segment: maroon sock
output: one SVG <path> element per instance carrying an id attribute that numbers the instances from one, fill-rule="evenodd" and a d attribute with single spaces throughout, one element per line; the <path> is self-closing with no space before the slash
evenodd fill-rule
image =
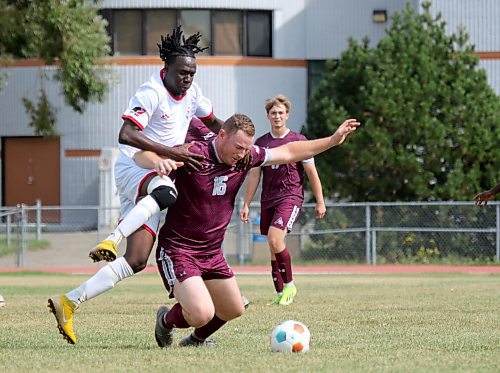
<path id="1" fill-rule="evenodd" d="M 180 328 L 186 328 L 190 327 L 190 326 L 183 316 L 182 309 L 181 305 L 177 302 L 170 310 L 166 315 L 164 319 L 164 326 L 167 328 L 173 328 L 171 327 Z"/>
<path id="2" fill-rule="evenodd" d="M 197 328 L 193 331 L 193 337 L 198 340 L 203 341 L 218 330 L 219 329 L 227 322 L 223 320 L 222 320 L 215 315 L 214 316 L 206 325 L 205 325 L 201 327 Z"/>
<path id="3" fill-rule="evenodd" d="M 278 264 L 279 263 L 275 260 L 271 260 L 271 273 L 274 286 L 277 293 L 281 293 L 283 289 L 283 282 Z"/>
<path id="4" fill-rule="evenodd" d="M 276 260 L 278 264 L 281 277 L 284 283 L 288 283 L 292 281 L 293 281 L 292 269 L 291 264 L 291 257 L 287 248 L 284 249 L 284 250 L 279 253 L 275 254 Z"/>

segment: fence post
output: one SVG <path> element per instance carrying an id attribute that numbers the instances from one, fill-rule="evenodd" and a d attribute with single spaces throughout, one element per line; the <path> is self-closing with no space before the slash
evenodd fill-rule
<path id="1" fill-rule="evenodd" d="M 27 215 L 26 206 L 25 204 L 21 204 L 21 215 L 22 219 L 21 236 L 22 258 L 21 263 L 21 267 L 26 267 L 27 265 L 27 256 L 28 246 L 27 225 Z"/>
<path id="2" fill-rule="evenodd" d="M 42 228 L 41 221 L 42 223 L 41 205 L 41 201 L 42 200 L 38 199 L 36 201 L 36 240 L 39 241 L 41 240 L 41 232 Z"/>
<path id="3" fill-rule="evenodd" d="M 9 248 L 10 248 L 11 244 L 11 216 L 9 213 L 6 217 L 6 247 Z"/>
<path id="4" fill-rule="evenodd" d="M 377 232 L 376 230 L 372 230 L 371 233 L 371 239 L 372 249 L 371 256 L 372 254 L 371 261 L 372 259 L 371 263 L 372 265 L 376 265 L 377 261 L 376 246 L 376 238 Z"/>
<path id="5" fill-rule="evenodd" d="M 371 242 L 370 238 L 371 234 L 371 216 L 370 205 L 366 205 L 365 210 L 365 216 L 366 234 L 365 232 L 366 238 L 366 258 L 367 264 L 371 264 Z"/>
<path id="6" fill-rule="evenodd" d="M 22 218 L 21 213 L 20 204 L 17 204 L 15 213 L 16 215 L 16 230 L 15 251 L 15 265 L 16 267 L 20 267 L 21 255 L 21 222 Z"/>
<path id="7" fill-rule="evenodd" d="M 500 204 L 497 204 L 496 207 L 496 261 L 500 261 Z"/>

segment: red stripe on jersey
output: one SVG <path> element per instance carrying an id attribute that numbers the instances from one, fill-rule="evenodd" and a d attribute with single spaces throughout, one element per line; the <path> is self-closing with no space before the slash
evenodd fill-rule
<path id="1" fill-rule="evenodd" d="M 144 223 L 141 227 L 148 231 L 153 237 L 154 240 L 156 240 L 156 234 L 150 227 L 145 224 Z M 123 219 L 119 219 L 118 225 L 119 224 L 123 221 Z"/>
<path id="2" fill-rule="evenodd" d="M 132 117 L 127 115 L 123 115 L 122 118 L 123 119 L 128 119 L 134 123 L 141 131 L 145 129 L 144 128 L 141 123 L 136 120 L 136 119 Z"/>
<path id="3" fill-rule="evenodd" d="M 213 110 L 213 106 L 211 112 L 208 116 L 204 117 L 200 117 L 199 119 L 203 121 L 207 120 L 213 117 L 214 115 Z"/>
<path id="4" fill-rule="evenodd" d="M 156 240 L 156 234 L 150 227 L 145 224 L 143 224 L 142 227 L 143 228 L 149 232 L 153 237 L 154 240 Z"/>

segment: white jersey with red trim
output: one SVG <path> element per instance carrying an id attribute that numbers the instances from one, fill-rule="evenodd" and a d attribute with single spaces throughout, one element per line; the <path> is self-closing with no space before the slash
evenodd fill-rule
<path id="1" fill-rule="evenodd" d="M 129 106 L 122 116 L 122 119 L 128 119 L 135 123 L 145 136 L 156 142 L 169 147 L 176 145 L 183 144 L 185 140 L 190 121 L 194 115 L 201 119 L 209 119 L 213 114 L 213 108 L 210 100 L 203 96 L 201 89 L 193 82 L 191 86 L 181 98 L 173 97 L 163 84 L 163 69 L 151 76 L 149 80 L 139 87 L 134 96 L 130 99 Z M 120 144 L 119 149 L 125 156 L 132 157 L 139 149 L 126 145 Z"/>

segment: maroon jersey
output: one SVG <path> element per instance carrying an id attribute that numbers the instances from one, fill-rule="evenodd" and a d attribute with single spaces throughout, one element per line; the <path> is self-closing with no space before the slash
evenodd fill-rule
<path id="1" fill-rule="evenodd" d="M 302 162 L 296 162 L 296 163 L 277 165 L 262 167 L 263 178 L 262 179 L 261 206 L 263 209 L 275 206 L 285 199 L 293 199 L 298 203 L 302 203 L 304 199 L 303 187 L 304 179 L 304 171 Z M 293 141 L 307 141 L 306 137 L 290 130 L 283 138 L 275 138 L 270 132 L 258 138 L 254 144 L 266 148 L 274 148 Z"/>
<path id="2" fill-rule="evenodd" d="M 216 136 L 216 134 L 209 129 L 201 120 L 196 117 L 193 117 L 190 122 L 187 133 L 186 137 L 185 142 L 188 143 L 192 141 L 206 141 Z"/>
<path id="3" fill-rule="evenodd" d="M 166 248 L 178 248 L 197 253 L 212 254 L 220 250 L 226 229 L 231 219 L 233 213 L 236 195 L 244 181 L 248 171 L 239 172 L 235 171 L 235 167 L 221 162 L 215 150 L 215 139 L 211 141 L 198 141 L 190 149 L 193 153 L 202 154 L 205 158 L 202 169 L 189 175 L 184 168 L 177 169 L 176 186 L 179 193 L 176 203 L 168 209 L 165 223 L 159 233 L 159 246 Z M 267 160 L 267 150 L 253 145 L 251 167 L 261 166 Z"/>

